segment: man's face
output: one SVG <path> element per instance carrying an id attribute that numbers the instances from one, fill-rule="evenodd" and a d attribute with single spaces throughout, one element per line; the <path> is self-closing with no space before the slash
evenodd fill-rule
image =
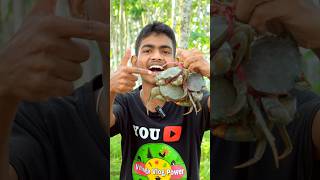
<path id="1" fill-rule="evenodd" d="M 135 62 L 135 66 L 142 68 L 148 69 L 154 72 L 158 73 L 163 70 L 169 67 L 167 66 L 163 67 L 166 63 L 174 61 L 174 57 L 172 40 L 167 36 L 164 34 L 160 34 L 152 33 L 152 34 L 146 37 L 141 41 L 137 57 L 138 58 L 136 64 Z M 141 75 L 142 79 L 144 83 L 155 84 L 154 77 L 155 76 L 149 75 Z"/>

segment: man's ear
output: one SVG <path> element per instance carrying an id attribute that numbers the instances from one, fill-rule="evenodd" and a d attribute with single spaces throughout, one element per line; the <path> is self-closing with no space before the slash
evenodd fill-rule
<path id="1" fill-rule="evenodd" d="M 131 62 L 132 66 L 136 66 L 137 60 L 137 56 L 135 55 L 134 54 L 131 58 Z"/>
<path id="2" fill-rule="evenodd" d="M 85 19 L 89 18 L 86 16 L 88 16 L 85 8 L 85 1 L 87 0 L 68 0 L 70 5 L 70 12 L 72 16 L 72 17 Z"/>

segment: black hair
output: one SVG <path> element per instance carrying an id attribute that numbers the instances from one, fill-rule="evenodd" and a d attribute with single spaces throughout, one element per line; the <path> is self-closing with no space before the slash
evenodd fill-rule
<path id="1" fill-rule="evenodd" d="M 175 35 L 172 29 L 167 25 L 161 22 L 159 22 L 155 21 L 155 22 L 149 24 L 144 27 L 140 32 L 136 40 L 135 45 L 135 54 L 138 55 L 139 48 L 143 39 L 149 36 L 153 33 L 159 34 L 163 34 L 170 38 L 172 41 L 173 49 L 173 53 L 175 56 L 176 48 L 176 42 Z"/>

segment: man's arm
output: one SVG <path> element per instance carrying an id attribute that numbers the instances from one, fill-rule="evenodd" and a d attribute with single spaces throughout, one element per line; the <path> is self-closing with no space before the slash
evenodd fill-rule
<path id="1" fill-rule="evenodd" d="M 8 162 L 9 162 L 9 139 L 11 131 L 11 125 L 16 113 L 18 103 L 15 102 L 6 97 L 2 97 L 1 99 L 0 97 L 0 179 L 18 180 L 15 170 Z"/>
<path id="2" fill-rule="evenodd" d="M 110 93 L 109 107 L 110 117 L 110 128 L 114 126 L 115 124 L 115 120 L 116 122 L 115 116 L 113 112 L 113 106 L 116 94 L 114 93 Z"/>
<path id="3" fill-rule="evenodd" d="M 320 160 L 320 110 L 319 110 L 316 115 L 313 122 L 312 131 L 312 138 L 314 146 L 315 152 L 315 156 L 317 160 Z"/>
<path id="4" fill-rule="evenodd" d="M 138 79 L 134 74 L 147 75 L 155 75 L 150 70 L 144 69 L 136 67 L 131 67 L 127 66 L 129 59 L 130 61 L 131 55 L 131 50 L 129 49 L 128 48 L 124 56 L 121 61 L 121 63 L 117 70 L 113 73 L 111 74 L 110 79 L 110 98 L 109 103 L 110 109 L 110 128 L 115 125 L 116 120 L 115 116 L 113 112 L 113 105 L 115 100 L 116 94 L 126 93 L 132 91 Z"/>

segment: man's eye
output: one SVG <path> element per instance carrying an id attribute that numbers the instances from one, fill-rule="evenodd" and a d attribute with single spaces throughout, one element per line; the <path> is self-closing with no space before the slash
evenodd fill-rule
<path id="1" fill-rule="evenodd" d="M 171 51 L 163 51 L 164 54 L 171 54 Z"/>
<path id="2" fill-rule="evenodd" d="M 150 53 L 152 51 L 150 49 L 147 49 L 143 50 L 143 53 Z"/>

